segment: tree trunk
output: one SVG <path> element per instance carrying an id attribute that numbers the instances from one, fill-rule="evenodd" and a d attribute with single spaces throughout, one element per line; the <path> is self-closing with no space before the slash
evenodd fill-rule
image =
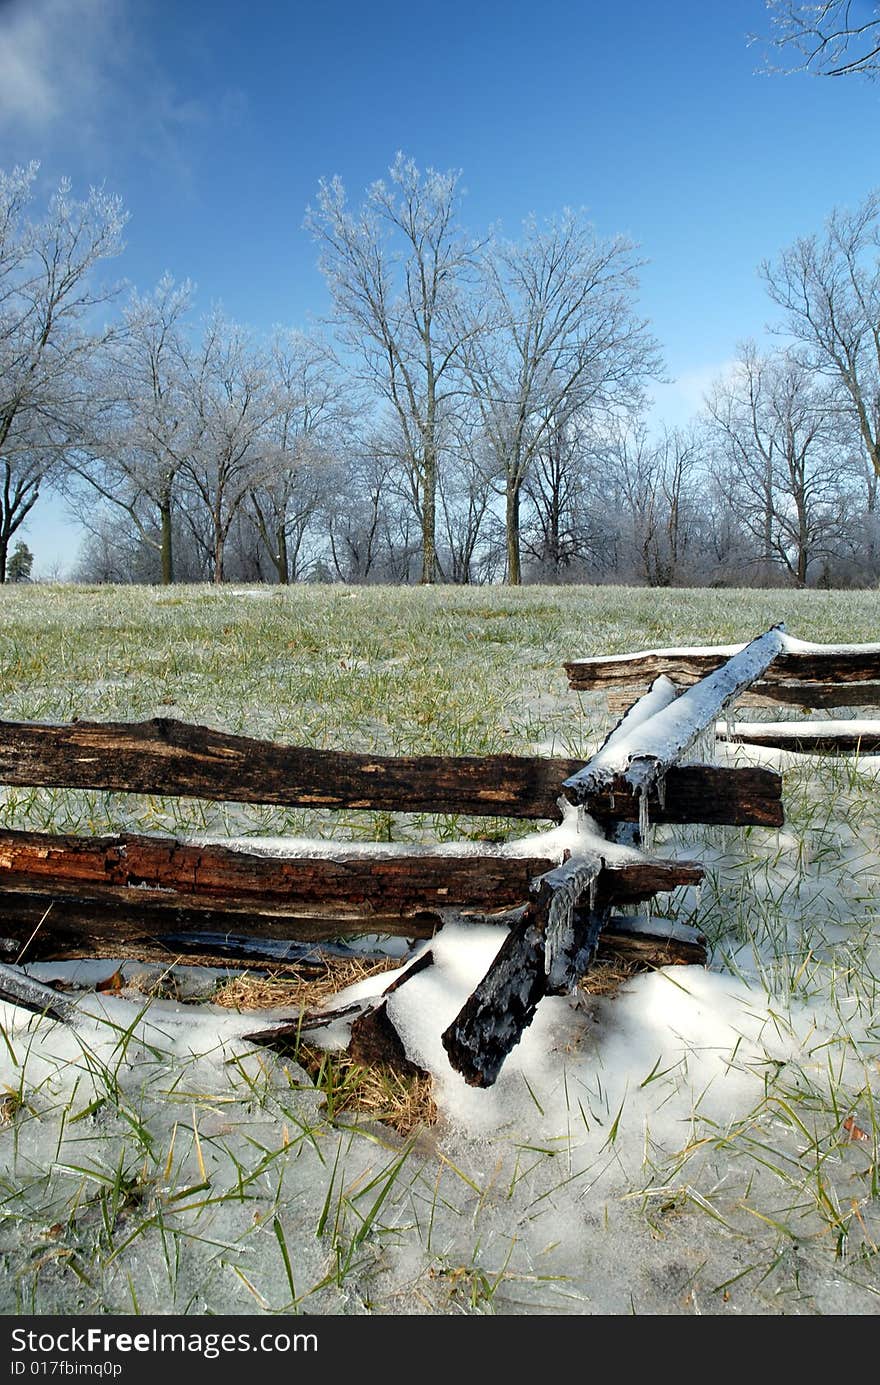
<path id="1" fill-rule="evenodd" d="M 0 536 L 0 584 L 5 584 L 7 580 L 8 541 L 5 535 Z"/>
<path id="2" fill-rule="evenodd" d="M 423 470 L 422 543 L 422 568 L 420 580 L 421 584 L 433 584 L 436 580 L 436 487 L 437 475 L 436 454 L 432 444 L 425 449 Z"/>
<path id="3" fill-rule="evenodd" d="M 521 585 L 520 538 L 520 485 L 509 477 L 506 495 L 506 511 L 507 579 L 508 585 Z"/>
<path id="4" fill-rule="evenodd" d="M 170 492 L 162 496 L 159 505 L 161 528 L 161 579 L 162 585 L 170 585 L 174 582 L 173 559 L 172 524 L 172 513 Z"/>
<path id="5" fill-rule="evenodd" d="M 290 579 L 290 572 L 286 530 L 284 524 L 278 524 L 276 535 L 275 562 L 279 585 L 289 585 Z"/>
<path id="6" fill-rule="evenodd" d="M 219 516 L 214 516 L 214 523 L 213 576 L 212 580 L 215 585 L 223 584 L 224 578 L 223 568 L 224 558 L 225 538 Z"/>

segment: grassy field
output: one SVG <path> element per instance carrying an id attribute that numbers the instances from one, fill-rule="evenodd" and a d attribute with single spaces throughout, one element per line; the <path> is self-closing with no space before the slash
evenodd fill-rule
<path id="1" fill-rule="evenodd" d="M 876 1313 L 880 1304 L 878 941 L 880 882 L 879 757 L 835 759 L 753 751 L 752 760 L 783 768 L 787 819 L 784 830 L 657 829 L 657 849 L 701 858 L 709 867 L 706 883 L 673 903 L 710 938 L 712 964 L 633 978 L 611 995 L 544 1001 L 538 1019 L 491 1092 L 466 1090 L 432 1050 L 419 1058 L 435 1075 L 436 1123 L 406 1134 L 346 1109 L 345 1090 L 359 1075 L 324 1069 L 318 1091 L 303 1067 L 240 1044 L 249 1019 L 221 1006 L 182 1007 L 125 995 L 86 1001 L 87 1021 L 74 1031 L 1 1007 L 0 1312 L 481 1313 Z M 118 589 L 5 587 L 0 602 L 2 717 L 12 720 L 139 720 L 160 715 L 314 747 L 434 753 L 534 752 L 586 756 L 611 723 L 603 702 L 567 691 L 563 659 L 656 646 L 744 641 L 779 620 L 803 640 L 880 641 L 880 593 L 640 590 L 615 588 L 439 589 Z M 7 789 L 0 807 L 3 827 L 49 830 L 301 835 L 425 841 L 531 828 L 444 816 L 309 812 L 96 793 Z M 468 991 L 500 940 L 453 924 L 437 949 L 448 967 L 449 996 L 409 983 L 423 1016 L 399 1014 L 419 1044 L 424 1018 Z"/>

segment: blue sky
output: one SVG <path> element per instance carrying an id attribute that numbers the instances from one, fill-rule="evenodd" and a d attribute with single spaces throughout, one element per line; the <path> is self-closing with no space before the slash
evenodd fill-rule
<path id="1" fill-rule="evenodd" d="M 443 5 L 383 0 L 306 3 L 302 0 L 0 0 L 0 167 L 38 157 L 46 187 L 68 173 L 78 191 L 98 182 L 121 194 L 132 216 L 118 273 L 144 291 L 166 270 L 195 281 L 201 309 L 221 301 L 228 313 L 259 329 L 278 323 L 302 326 L 328 311 L 326 293 L 301 219 L 321 177 L 340 173 L 353 201 L 402 148 L 422 166 L 463 169 L 465 223 L 477 233 L 495 224 L 514 237 L 524 216 L 583 206 L 601 233 L 625 232 L 640 244 L 646 260 L 640 304 L 663 348 L 671 382 L 657 390 L 657 414 L 679 423 L 698 405 L 702 391 L 747 336 L 759 337 L 773 315 L 755 268 L 798 235 L 818 230 L 833 205 L 858 203 L 880 180 L 877 133 L 880 87 L 861 81 L 761 75 L 762 52 L 746 40 L 768 26 L 763 0 L 529 0 L 449 0 Z M 58 503 L 44 498 L 34 512 L 26 537 L 42 571 L 75 558 L 76 536 Z"/>

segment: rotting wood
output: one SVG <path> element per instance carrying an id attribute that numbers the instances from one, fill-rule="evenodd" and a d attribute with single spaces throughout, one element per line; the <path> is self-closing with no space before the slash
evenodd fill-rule
<path id="1" fill-rule="evenodd" d="M 594 862 L 574 859 L 535 882 L 533 898 L 520 921 L 510 931 L 492 964 L 441 1037 L 451 1065 L 470 1086 L 493 1086 L 506 1059 L 532 1021 L 539 1003 L 547 994 L 562 994 L 572 989 L 592 961 L 606 911 L 582 905 L 583 895 L 591 893 L 599 876 Z"/>
<path id="2" fill-rule="evenodd" d="M 568 661 L 564 664 L 571 689 L 577 691 L 601 691 L 608 688 L 643 684 L 661 675 L 690 684 L 716 671 L 748 646 L 730 646 L 699 652 L 683 650 L 653 650 L 625 656 L 593 657 Z M 868 645 L 848 652 L 816 651 L 791 653 L 781 651 L 770 668 L 762 674 L 758 686 L 794 684 L 833 685 L 880 681 L 880 645 Z"/>
<path id="3" fill-rule="evenodd" d="M 243 1040 L 271 1048 L 280 1052 L 294 1052 L 301 1041 L 302 1034 L 326 1027 L 341 1020 L 350 1021 L 353 1025 L 359 1019 L 385 1006 L 388 997 L 413 977 L 433 964 L 433 954 L 429 948 L 420 954 L 380 991 L 373 995 L 350 1002 L 322 1005 L 319 1009 L 306 1011 L 288 1020 L 242 1035 Z M 365 1036 L 370 1032 L 365 1026 L 360 1032 Z M 384 1037 L 391 1042 L 386 1027 Z"/>
<path id="4" fill-rule="evenodd" d="M 527 820 L 559 820 L 558 801 L 563 781 L 581 768 L 584 760 L 514 756 L 454 757 L 380 757 L 278 746 L 164 719 L 134 725 L 77 723 L 64 726 L 0 722 L 0 783 L 16 786 L 79 788 L 174 796 L 179 795 L 262 804 L 496 816 Z M 717 781 L 705 786 L 705 803 L 712 823 L 744 824 L 765 822 L 765 809 L 754 781 L 735 770 L 719 795 Z M 681 815 L 694 812 L 693 794 L 703 792 L 692 771 L 679 782 L 675 771 L 668 778 L 667 808 L 657 805 L 654 822 L 703 820 Z M 748 817 L 753 803 L 757 818 Z"/>
<path id="5" fill-rule="evenodd" d="M 95 958 L 137 962 L 219 967 L 254 966 L 279 972 L 298 971 L 311 962 L 297 960 L 296 949 L 313 948 L 354 930 L 350 921 L 328 919 L 320 924 L 321 940 L 307 942 L 290 937 L 293 921 L 288 914 L 262 918 L 263 935 L 234 933 L 232 945 L 226 947 L 220 926 L 230 923 L 228 915 L 202 911 L 194 916 L 174 912 L 174 922 L 194 928 L 184 934 L 148 933 L 145 925 L 166 930 L 168 917 L 149 920 L 142 908 L 55 899 L 50 914 L 27 949 L 25 961 Z M 0 936 L 0 958 L 14 963 L 28 937 L 46 912 L 46 897 L 0 893 L 0 931 L 14 928 L 15 936 Z M 662 919 L 647 920 L 648 935 L 618 930 L 619 916 L 610 916 L 599 939 L 599 957 L 608 952 L 636 961 L 642 956 L 650 965 L 653 952 L 663 953 L 667 943 Z M 414 940 L 431 938 L 443 922 L 439 916 L 424 915 L 420 918 L 388 920 L 385 929 L 362 920 L 360 930 L 375 934 L 396 932 Z M 521 914 L 522 910 L 501 912 L 462 911 L 470 922 L 510 928 Z M 705 947 L 700 958 L 682 953 L 682 960 L 705 961 Z M 316 931 L 314 919 L 302 923 L 310 935 Z M 199 925 L 214 925 L 214 933 L 206 926 L 202 936 L 197 930 Z M 236 924 L 247 927 L 250 918 L 243 916 Z M 289 947 L 294 955 L 285 956 L 280 950 Z"/>
<path id="6" fill-rule="evenodd" d="M 36 1014 L 68 1024 L 74 1023 L 76 1018 L 76 1005 L 54 990 L 14 967 L 0 963 L 0 999 Z"/>
<path id="7" fill-rule="evenodd" d="M 793 721 L 777 723 L 735 723 L 730 729 L 721 724 L 716 730 L 717 739 L 734 744 L 742 744 L 811 754 L 824 753 L 851 753 L 874 754 L 880 752 L 880 721 L 855 723 L 820 721 L 813 725 Z"/>
<path id="8" fill-rule="evenodd" d="M 403 1077 L 428 1077 L 427 1071 L 408 1057 L 400 1036 L 383 1005 L 359 1015 L 353 1022 L 347 1050 L 351 1058 L 364 1066 L 383 1066 Z"/>
<path id="9" fill-rule="evenodd" d="M 347 1047 L 350 1057 L 365 1065 L 380 1063 L 402 1076 L 428 1077 L 427 1071 L 409 1057 L 402 1039 L 387 1009 L 388 998 L 413 977 L 433 965 L 434 957 L 431 949 L 426 949 L 383 990 L 380 1003 L 356 1018 L 352 1024 L 349 1042 Z"/>
<path id="10" fill-rule="evenodd" d="M 565 993 L 551 986 L 546 967 L 546 918 L 536 909 L 528 911 L 509 933 L 490 968 L 464 1004 L 455 1019 L 441 1037 L 450 1062 L 470 1086 L 487 1087 L 495 1084 L 504 1062 L 532 1021 L 539 1003 L 546 995 Z M 594 956 L 619 956 L 646 966 L 663 966 L 671 962 L 704 964 L 706 953 L 700 943 L 646 936 L 612 929 L 603 910 L 578 909 L 575 913 L 573 936 L 581 968 L 579 975 L 586 974 Z"/>
<path id="11" fill-rule="evenodd" d="M 430 939 L 443 922 L 442 912 L 418 909 L 406 914 L 345 916 L 328 909 L 306 916 L 295 908 L 261 907 L 258 902 L 240 905 L 227 901 L 209 908 L 195 898 L 187 908 L 184 896 L 175 896 L 171 903 L 156 890 L 117 889 L 107 898 L 81 899 L 66 897 L 44 885 L 42 893 L 0 889 L 0 958 L 14 961 L 29 938 L 25 960 L 59 960 L 89 956 L 163 962 L 185 957 L 192 963 L 228 964 L 229 954 L 221 948 L 213 951 L 213 939 L 233 929 L 238 937 L 246 930 L 253 947 L 249 955 L 278 960 L 274 951 L 259 950 L 264 943 L 273 948 L 278 942 L 319 943 L 345 936 L 385 935 L 416 939 Z M 204 945 L 197 941 L 204 932 Z"/>
<path id="12" fill-rule="evenodd" d="M 538 1004 L 545 995 L 571 991 L 592 962 L 611 906 L 622 899 L 622 879 L 626 875 L 632 901 L 650 897 L 671 887 L 669 864 L 645 858 L 622 866 L 609 866 L 603 861 L 596 872 L 594 859 L 573 857 L 562 866 L 535 880 L 529 905 L 506 938 L 487 972 L 441 1037 L 450 1062 L 470 1086 L 492 1086 L 506 1058 L 532 1020 Z M 702 869 L 690 863 L 673 863 L 679 867 L 676 884 L 697 884 L 702 878 Z M 639 870 L 639 887 L 633 875 Z"/>
<path id="13" fill-rule="evenodd" d="M 296 747 L 236 736 L 166 718 L 139 723 L 76 723 L 64 725 L 0 722 L 0 784 L 36 787 L 66 787 L 322 809 L 354 809 L 556 820 L 560 782 L 577 767 L 575 761 L 511 755 L 465 756 L 387 756 Z"/>
<path id="14" fill-rule="evenodd" d="M 167 940 L 170 932 L 202 933 L 245 932 L 257 938 L 314 942 L 346 935 L 385 933 L 414 939 L 432 937 L 448 908 L 492 911 L 519 906 L 529 898 L 531 880 L 557 865 L 552 859 L 481 854 L 474 856 L 401 856 L 379 859 L 361 855 L 335 861 L 249 855 L 224 848 L 194 848 L 168 839 L 134 838 L 87 839 L 0 832 L 0 955 L 13 958 L 29 939 L 27 955 L 31 960 L 91 955 L 167 961 L 181 950 Z M 605 873 L 614 890 L 613 903 L 623 905 L 701 878 L 693 863 L 642 858 Z M 202 880 L 193 866 L 208 859 L 211 867 Z M 120 854 L 120 846 L 134 843 L 145 850 Z M 147 888 L 143 880 L 148 865 L 152 871 Z M 181 862 L 189 864 L 183 879 Z"/>
<path id="15" fill-rule="evenodd" d="M 863 708 L 880 707 L 880 682 L 861 682 L 850 684 L 820 683 L 789 683 L 771 684 L 759 680 L 737 698 L 737 708 L 752 708 L 773 709 L 783 705 L 818 710 L 827 708 L 858 707 Z M 631 705 L 634 689 L 638 685 L 633 685 L 628 692 L 612 689 L 607 692 L 605 699 L 608 710 L 612 715 L 619 715 Z"/>
<path id="16" fill-rule="evenodd" d="M 615 958 L 642 968 L 656 969 L 668 965 L 706 965 L 708 950 L 706 940 L 695 927 L 676 921 L 654 917 L 614 915 L 606 919 L 598 940 L 597 959 Z"/>
<path id="17" fill-rule="evenodd" d="M 314 855 L 279 856 L 230 848 L 216 843 L 201 845 L 169 838 L 123 834 L 97 838 L 6 831 L 0 832 L 0 888 L 38 893 L 65 892 L 76 897 L 124 901 L 131 889 L 146 894 L 156 908 L 240 905 L 276 906 L 307 911 L 320 907 L 338 910 L 341 917 L 402 915 L 419 910 L 468 904 L 487 908 L 527 899 L 530 879 L 555 865 L 552 859 L 501 854 L 484 848 L 459 855 L 415 846 L 399 853 L 359 850 L 343 843 L 314 842 Z"/>

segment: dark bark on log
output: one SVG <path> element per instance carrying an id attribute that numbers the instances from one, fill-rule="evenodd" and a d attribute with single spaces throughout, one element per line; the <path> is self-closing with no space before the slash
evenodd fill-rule
<path id="1" fill-rule="evenodd" d="M 261 741 L 167 719 L 141 723 L 50 725 L 0 722 L 0 783 L 23 786 L 84 788 L 251 803 L 336 809 L 345 808 L 557 820 L 561 781 L 578 766 L 575 761 L 509 755 L 388 757 L 302 748 Z"/>
<path id="2" fill-rule="evenodd" d="M 704 876 L 703 867 L 696 862 L 666 860 L 644 857 L 640 860 L 620 865 L 605 865 L 598 879 L 596 887 L 596 907 L 601 910 L 615 906 L 637 903 L 653 897 L 658 893 L 672 890 L 678 887 L 699 885 Z"/>
<path id="3" fill-rule="evenodd" d="M 214 952 L 214 939 L 231 932 L 238 938 L 246 929 L 252 945 L 252 956 L 275 960 L 275 951 L 260 951 L 261 940 L 273 947 L 290 939 L 301 944 L 365 935 L 388 935 L 416 939 L 431 938 L 443 921 L 440 913 L 420 909 L 408 915 L 343 917 L 330 911 L 309 917 L 300 916 L 294 906 L 291 910 L 260 908 L 258 904 L 237 907 L 228 903 L 208 908 L 194 900 L 192 907 L 156 907 L 156 890 L 118 890 L 114 898 L 86 900 L 62 897 L 48 886 L 44 893 L 16 892 L 0 887 L 0 959 L 14 960 L 51 905 L 51 909 L 27 947 L 26 960 L 58 960 L 91 956 L 170 963 L 184 954 L 190 963 L 225 964 L 230 959 L 223 949 Z M 198 934 L 206 934 L 204 947 L 197 944 Z M 185 945 L 175 935 L 182 933 L 188 935 Z"/>
<path id="4" fill-rule="evenodd" d="M 349 1055 L 357 1062 L 365 1066 L 381 1065 L 404 1077 L 427 1077 L 427 1072 L 408 1057 L 401 1039 L 389 1016 L 384 1003 L 375 1009 L 361 1015 L 353 1023 L 348 1048 Z"/>
<path id="5" fill-rule="evenodd" d="M 375 961 L 388 960 L 389 953 L 377 945 L 373 949 L 367 946 L 356 949 L 342 942 L 305 943 L 292 940 L 279 941 L 273 944 L 270 940 L 260 940 L 241 934 L 204 933 L 164 935 L 164 941 L 171 947 L 178 949 L 185 958 L 188 953 L 202 953 L 207 949 L 224 958 L 224 962 L 237 961 L 244 967 L 257 956 L 268 962 L 306 973 L 326 971 L 327 962 L 342 960 Z"/>
<path id="6" fill-rule="evenodd" d="M 736 706 L 770 708 L 783 704 L 813 709 L 844 707 L 880 707 L 880 682 L 832 683 L 769 683 L 759 680 L 736 699 Z M 628 692 L 610 690 L 606 698 L 608 710 L 616 716 L 631 706 L 632 698 L 639 685 L 633 684 Z"/>
<path id="7" fill-rule="evenodd" d="M 324 1005 L 319 1010 L 307 1011 L 293 1019 L 243 1035 L 241 1039 L 275 1049 L 280 1052 L 293 1052 L 299 1044 L 303 1033 L 328 1026 L 340 1020 L 357 1020 L 385 1007 L 388 996 L 433 963 L 433 953 L 428 949 L 422 953 L 377 995 L 341 1005 Z M 386 1028 L 385 1037 L 387 1042 L 392 1042 Z M 365 1028 L 362 1032 L 365 1036 L 369 1031 Z M 423 1070 L 414 1068 L 417 1073 Z M 388 1024 L 393 1029 L 389 1018 Z"/>
<path id="8" fill-rule="evenodd" d="M 622 899 L 625 890 L 631 900 L 651 897 L 661 890 L 671 888 L 670 877 L 675 874 L 677 883 L 696 883 L 703 877 L 701 868 L 687 865 L 655 862 L 646 859 L 621 869 L 604 866 L 596 874 L 590 862 L 574 858 L 535 882 L 532 898 L 523 916 L 512 928 L 489 969 L 441 1038 L 450 1062 L 470 1086 L 487 1087 L 494 1083 L 506 1058 L 533 1019 L 538 1003 L 546 994 L 567 994 L 591 965 L 611 904 Z"/>
<path id="9" fill-rule="evenodd" d="M 710 825 L 757 825 L 777 827 L 785 823 L 781 776 L 769 769 L 742 767 L 733 769 L 704 765 L 671 767 L 666 776 L 664 801 L 661 805 L 656 788 L 651 790 L 648 801 L 650 820 L 655 823 L 700 823 Z M 622 776 L 617 776 L 610 784 L 592 793 L 585 803 L 588 812 L 605 827 L 612 822 L 637 822 L 639 817 L 638 797 Z"/>
<path id="10" fill-rule="evenodd" d="M 272 936 L 226 934 L 224 927 L 230 916 L 206 911 L 195 915 L 171 914 L 183 935 L 146 931 L 145 922 L 155 929 L 167 929 L 169 919 L 165 914 L 159 919 L 146 920 L 143 909 L 55 899 L 48 917 L 27 947 L 25 961 L 94 958 L 210 967 L 251 966 L 275 972 L 301 972 L 313 950 L 322 951 L 319 944 L 294 938 L 292 928 L 297 922 L 284 914 L 272 920 Z M 47 897 L 0 893 L 0 936 L 0 960 L 14 962 L 47 909 Z M 639 936 L 618 932 L 618 916 L 610 917 L 599 939 L 599 956 L 607 951 L 634 960 L 643 955 L 650 964 L 653 944 L 642 942 Z M 429 939 L 443 923 L 439 916 L 425 916 L 421 919 L 389 920 L 398 933 L 414 939 Z M 325 940 L 355 931 L 350 921 L 328 921 L 309 920 L 304 922 L 309 938 L 319 927 Z M 466 913 L 471 922 L 511 928 L 523 911 L 512 913 Z M 662 921 L 652 919 L 649 924 L 658 940 L 657 947 L 662 951 L 665 945 Z M 699 956 L 690 956 L 686 947 L 679 960 L 705 961 L 705 947 Z M 371 934 L 391 931 L 362 923 L 361 929 Z M 236 926 L 246 926 L 249 919 L 236 916 Z M 297 950 L 306 950 L 306 958 L 297 958 Z M 205 925 L 203 941 L 197 929 Z M 261 919 L 265 934 L 267 918 Z"/>
<path id="11" fill-rule="evenodd" d="M 457 756 L 378 756 L 285 747 L 170 720 L 140 723 L 100 724 L 77 722 L 68 727 L 0 721 L 0 783 L 39 788 L 88 788 L 135 794 L 181 795 L 245 803 L 278 803 L 286 806 L 372 809 L 557 820 L 561 783 L 582 767 L 582 760 L 531 758 L 513 755 Z M 735 814 L 728 821 L 747 821 L 749 791 L 732 780 L 717 811 Z M 673 777 L 669 782 L 669 813 L 679 813 L 678 788 Z M 693 820 L 675 816 L 667 821 Z"/>
<path id="12" fill-rule="evenodd" d="M 0 964 L 0 999 L 31 1012 L 66 1023 L 74 1023 L 76 1015 L 76 1005 L 52 989 L 13 967 Z"/>
<path id="13" fill-rule="evenodd" d="M 429 911 L 467 905 L 476 909 L 504 909 L 528 899 L 530 882 L 558 864 L 544 857 L 500 855 L 486 851 L 473 856 L 435 855 L 418 847 L 395 856 L 348 854 L 342 844 L 332 857 L 316 856 L 288 857 L 264 856 L 216 845 L 199 846 L 162 837 L 71 837 L 30 832 L 0 832 L 0 919 L 3 915 L 5 891 L 140 906 L 160 912 L 210 910 L 214 932 L 218 912 L 245 913 L 258 925 L 262 918 L 270 918 L 269 932 L 277 936 L 274 923 L 282 914 L 305 921 L 319 913 L 333 915 L 334 921 L 368 921 L 372 932 L 383 931 L 392 917 L 406 923 L 395 931 L 410 935 L 409 921 Z M 684 862 L 643 859 L 606 873 L 617 882 L 621 901 L 693 881 L 694 867 Z M 317 927 L 311 938 L 328 936 Z M 309 936 L 297 929 L 298 938 Z"/>
<path id="14" fill-rule="evenodd" d="M 374 1008 L 361 1015 L 353 1022 L 348 1047 L 350 1056 L 364 1065 L 380 1063 L 403 1077 L 428 1077 L 427 1071 L 408 1057 L 402 1040 L 387 1011 L 388 998 L 416 975 L 433 965 L 434 959 L 432 949 L 426 949 L 383 990 L 381 1002 Z"/>
<path id="15" fill-rule="evenodd" d="M 376 918 L 450 906 L 499 907 L 528 898 L 530 880 L 554 866 L 553 860 L 498 855 L 487 851 L 472 855 L 437 854 L 415 847 L 402 854 L 347 852 L 344 844 L 315 843 L 316 852 L 332 850 L 331 856 L 278 857 L 231 849 L 218 844 L 198 845 L 167 838 L 126 835 L 98 838 L 0 831 L 0 888 L 37 893 L 66 893 L 75 897 L 134 902 L 130 891 L 140 891 L 139 903 L 151 903 L 157 908 L 281 907 L 307 915 L 318 907 L 339 911 L 339 916 Z"/>
<path id="16" fill-rule="evenodd" d="M 450 1062 L 470 1086 L 487 1087 L 494 1084 L 506 1058 L 533 1019 L 538 1004 L 548 992 L 545 967 L 544 920 L 529 910 L 523 919 L 510 931 L 491 967 L 442 1036 L 442 1041 Z"/>
<path id="17" fill-rule="evenodd" d="M 760 681 L 753 685 L 751 691 L 738 699 L 737 706 L 774 706 L 780 703 L 812 709 L 843 707 L 880 707 L 880 682 L 871 681 L 847 683 L 840 682 L 768 683 Z"/>
<path id="18" fill-rule="evenodd" d="M 813 725 L 791 723 L 791 731 L 763 727 L 760 722 L 753 725 L 737 724 L 730 735 L 726 730 L 719 730 L 718 738 L 730 743 L 766 747 L 807 754 L 830 753 L 851 753 L 874 754 L 880 752 L 880 723 L 874 723 L 876 729 L 860 732 L 832 731 L 824 730 L 821 721 Z"/>
<path id="19" fill-rule="evenodd" d="M 0 722 L 0 783 L 19 786 L 83 788 L 302 806 L 484 815 L 537 820 L 558 819 L 562 782 L 581 768 L 583 760 L 504 756 L 387 758 L 276 746 L 161 719 L 143 724 L 50 726 Z M 762 805 L 756 801 L 757 818 L 748 817 L 753 787 L 732 777 L 719 798 L 716 784 L 705 794 L 715 815 L 707 821 L 737 824 L 766 822 Z M 693 779 L 683 781 L 681 796 L 675 776 L 669 776 L 668 809 L 657 806 L 654 822 L 696 821 L 692 814 Z"/>
<path id="20" fill-rule="evenodd" d="M 666 965 L 706 965 L 708 952 L 705 938 L 693 927 L 656 918 L 613 916 L 606 920 L 599 938 L 597 953 L 599 959 L 618 959 L 645 968 L 655 969 Z"/>
<path id="21" fill-rule="evenodd" d="M 698 655 L 671 652 L 647 651 L 642 655 L 623 658 L 600 657 L 569 661 L 564 664 L 571 690 L 594 691 L 614 687 L 644 684 L 663 674 L 677 681 L 691 683 L 717 670 L 732 656 L 723 653 Z M 854 653 L 782 653 L 762 676 L 762 683 L 778 684 L 880 682 L 880 649 L 870 646 Z"/>

